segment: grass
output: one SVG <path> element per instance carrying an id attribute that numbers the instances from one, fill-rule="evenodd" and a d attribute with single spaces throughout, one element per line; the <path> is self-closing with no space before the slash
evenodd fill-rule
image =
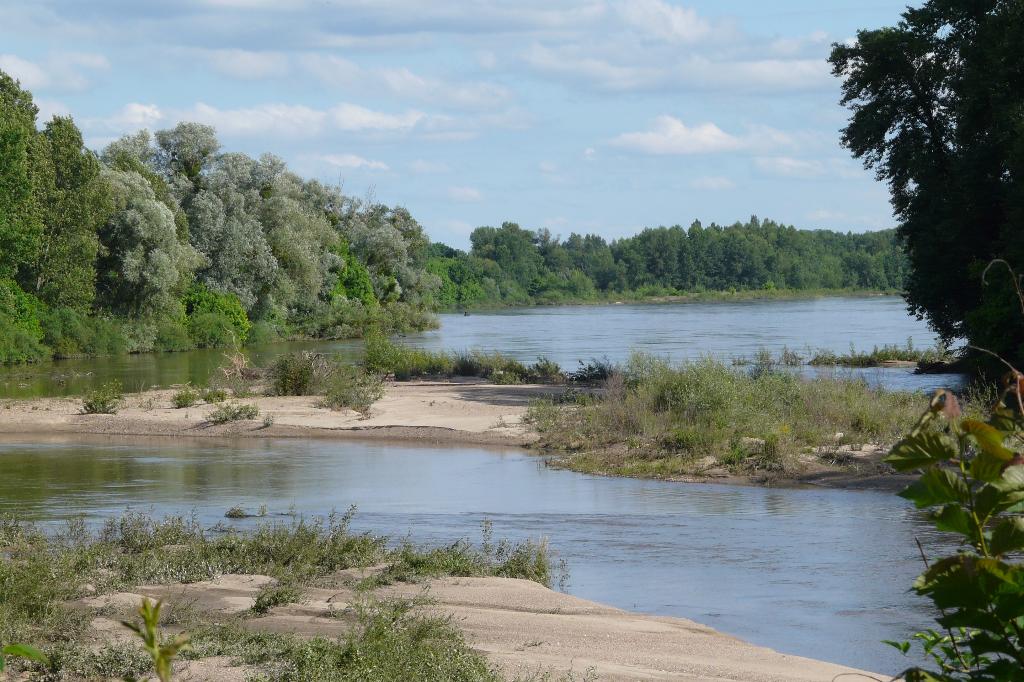
<path id="1" fill-rule="evenodd" d="M 564 383 L 568 377 L 555 362 L 542 357 L 530 366 L 497 352 L 486 352 L 478 350 L 460 351 L 433 351 L 397 344 L 378 334 L 367 337 L 364 364 L 368 372 L 383 374 L 393 374 L 396 380 L 403 381 L 420 377 L 476 377 L 486 379 L 498 384 L 543 383 Z"/>
<path id="2" fill-rule="evenodd" d="M 915 348 L 912 339 L 908 339 L 904 346 L 900 346 L 887 344 L 881 347 L 876 346 L 869 352 L 857 352 L 852 345 L 848 354 L 839 354 L 829 351 L 818 351 L 809 358 L 808 364 L 815 366 L 877 367 L 889 362 L 911 362 L 919 364 L 929 364 L 943 362 L 951 362 L 954 358 L 948 349 L 941 346 L 925 349 Z"/>
<path id="3" fill-rule="evenodd" d="M 835 378 L 804 379 L 791 373 L 757 366 L 747 371 L 710 359 L 674 366 L 652 356 L 637 354 L 605 383 L 603 391 L 573 394 L 568 402 L 544 401 L 532 404 L 527 417 L 541 437 L 542 447 L 563 454 L 563 465 L 585 472 L 647 477 L 666 477 L 689 474 L 708 466 L 707 457 L 716 465 L 736 471 L 789 474 L 801 471 L 801 457 L 816 447 L 834 443 L 892 443 L 916 421 L 920 400 L 918 394 L 877 390 L 858 380 Z"/>
<path id="4" fill-rule="evenodd" d="M 227 398 L 227 392 L 222 389 L 205 389 L 202 394 L 203 401 L 209 404 L 214 404 L 224 402 Z"/>
<path id="5" fill-rule="evenodd" d="M 277 605 L 300 602 L 304 586 L 322 583 L 339 570 L 383 565 L 387 581 L 413 581 L 443 575 L 503 575 L 550 583 L 548 551 L 544 544 L 491 542 L 488 529 L 480 547 L 462 540 L 445 547 L 417 547 L 406 541 L 393 548 L 386 537 L 351 532 L 352 510 L 325 518 L 274 523 L 262 522 L 249 532 L 211 533 L 194 518 L 170 517 L 158 520 L 136 512 L 108 520 L 99 531 L 90 531 L 81 520 L 71 520 L 53 533 L 11 516 L 0 516 L 0 641 L 33 644 L 49 656 L 49 664 L 11 661 L 12 672 L 33 669 L 40 679 L 133 679 L 143 677 L 152 663 L 138 643 L 97 642 L 88 624 L 96 614 L 66 606 L 65 602 L 93 594 L 127 591 L 140 584 L 193 583 L 231 573 L 270 575 L 276 581 L 258 593 L 252 611 L 237 618 L 199 612 L 185 604 L 171 603 L 161 613 L 161 625 L 188 629 L 192 645 L 182 656 L 189 659 L 223 654 L 258 667 L 257 680 L 499 680 L 482 656 L 472 650 L 449 621 L 423 612 L 413 602 L 377 600 L 369 590 L 353 611 L 355 625 L 348 637 L 337 641 L 257 632 L 244 628 L 244 618 L 269 612 Z"/>

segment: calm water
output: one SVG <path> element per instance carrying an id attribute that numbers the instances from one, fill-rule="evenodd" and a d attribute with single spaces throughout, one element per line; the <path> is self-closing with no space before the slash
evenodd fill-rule
<path id="1" fill-rule="evenodd" d="M 131 507 L 159 515 L 195 512 L 207 525 L 222 521 L 225 510 L 236 503 L 252 511 L 266 503 L 272 515 L 290 509 L 309 516 L 359 504 L 355 528 L 431 542 L 449 542 L 462 536 L 478 541 L 481 520 L 492 519 L 497 538 L 547 538 L 571 569 L 569 593 L 646 613 L 688 617 L 774 649 L 894 673 L 906 663 L 878 640 L 904 637 L 929 623 L 930 612 L 906 589 L 920 567 L 913 541 L 915 534 L 934 552 L 934 542 L 915 510 L 891 493 L 876 492 L 693 485 L 588 476 L 545 468 L 542 461 L 518 450 L 416 447 L 377 443 L 287 440 L 234 442 L 92 439 L 0 443 L 0 509 L 47 522 L 80 514 L 96 521 Z"/>
<path id="2" fill-rule="evenodd" d="M 762 347 L 778 353 L 784 346 L 802 353 L 808 348 L 847 352 L 852 344 L 859 350 L 870 350 L 874 345 L 903 344 L 910 338 L 917 347 L 931 347 L 936 339 L 924 323 L 909 316 L 901 299 L 894 297 L 865 298 L 828 298 L 793 301 L 540 307 L 508 309 L 464 315 L 440 315 L 440 329 L 404 337 L 404 342 L 434 349 L 470 349 L 497 350 L 530 363 L 543 355 L 570 369 L 593 358 L 626 359 L 632 350 L 641 350 L 680 360 L 711 354 L 727 360 L 738 357 L 750 357 Z M 61 361 L 30 367 L 0 369 L 0 397 L 76 394 L 116 377 L 127 390 L 191 382 L 201 386 L 224 360 L 220 350 Z M 885 387 L 927 391 L 956 379 L 948 376 L 918 376 L 904 369 L 846 371 Z M 360 341 L 284 343 L 251 350 L 252 361 L 259 366 L 284 352 L 300 348 L 315 349 L 355 360 L 361 353 Z"/>

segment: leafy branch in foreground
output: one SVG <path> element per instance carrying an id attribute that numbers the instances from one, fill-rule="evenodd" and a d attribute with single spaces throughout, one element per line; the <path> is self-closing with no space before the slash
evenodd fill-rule
<path id="1" fill-rule="evenodd" d="M 20 644 L 11 644 L 0 647 L 0 675 L 4 672 L 6 665 L 4 660 L 8 657 L 16 657 L 39 662 L 46 664 L 48 660 L 46 656 L 37 649 L 28 645 Z"/>
<path id="2" fill-rule="evenodd" d="M 152 656 L 154 669 L 161 682 L 170 682 L 173 662 L 178 653 L 189 645 L 189 637 L 184 634 L 180 634 L 166 641 L 162 641 L 159 630 L 159 619 L 162 601 L 152 602 L 144 597 L 138 612 L 143 621 L 141 625 L 122 620 L 123 625 L 135 633 L 143 641 L 145 650 Z"/>
<path id="3" fill-rule="evenodd" d="M 937 530 L 958 535 L 962 544 L 958 552 L 930 563 L 914 583 L 915 592 L 930 599 L 941 614 L 936 620 L 946 633 L 931 630 L 913 635 L 939 669 L 931 672 L 915 666 L 901 673 L 908 682 L 968 680 L 1002 681 L 1024 679 L 1024 565 L 1019 561 L 1024 545 L 1024 458 L 1019 450 L 1024 446 L 1024 374 L 1014 369 L 1004 378 L 1003 389 L 985 421 L 964 417 L 956 397 L 947 390 L 938 391 L 910 434 L 895 446 L 886 461 L 900 472 L 921 470 L 920 478 L 899 494 L 921 508 L 931 509 L 931 519 Z M 910 642 L 887 642 L 907 654 Z"/>

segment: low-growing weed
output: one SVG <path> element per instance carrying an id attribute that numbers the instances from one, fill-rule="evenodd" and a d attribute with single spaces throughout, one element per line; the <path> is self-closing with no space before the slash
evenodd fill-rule
<path id="1" fill-rule="evenodd" d="M 225 403 L 210 413 L 208 420 L 212 423 L 218 425 L 236 421 L 247 420 L 252 420 L 259 416 L 259 409 L 257 405 L 253 404 Z"/>
<path id="2" fill-rule="evenodd" d="M 116 414 L 122 405 L 124 397 L 120 381 L 115 380 L 106 383 L 88 393 L 83 400 L 83 413 L 88 414 Z"/>

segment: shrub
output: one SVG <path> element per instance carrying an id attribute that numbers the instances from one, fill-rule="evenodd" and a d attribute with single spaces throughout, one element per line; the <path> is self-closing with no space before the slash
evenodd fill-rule
<path id="1" fill-rule="evenodd" d="M 204 401 L 211 404 L 223 402 L 227 397 L 227 392 L 222 389 L 207 389 L 203 391 L 202 398 Z"/>
<path id="2" fill-rule="evenodd" d="M 64 358 L 86 355 L 107 355 L 120 353 L 125 350 L 126 342 L 119 324 L 111 320 L 96 317 L 92 318 L 83 313 L 67 308 L 51 308 L 41 313 L 40 318 L 44 343 L 51 348 L 55 357 Z"/>
<path id="3" fill-rule="evenodd" d="M 83 412 L 87 414 L 114 414 L 119 410 L 123 400 L 123 393 L 120 381 L 114 380 L 99 387 L 88 393 L 83 400 Z"/>
<path id="4" fill-rule="evenodd" d="M 201 284 L 194 284 L 182 299 L 182 303 L 190 320 L 190 329 L 194 326 L 196 317 L 215 315 L 225 320 L 233 333 L 234 342 L 240 345 L 246 341 L 251 328 L 251 324 L 246 313 L 237 296 L 233 294 L 212 292 Z M 211 318 L 207 317 L 207 325 Z"/>
<path id="5" fill-rule="evenodd" d="M 188 320 L 169 318 L 160 321 L 157 326 L 155 342 L 155 350 L 166 352 L 178 352 L 190 350 L 194 347 L 194 343 L 189 333 Z"/>
<path id="6" fill-rule="evenodd" d="M 263 615 L 269 612 L 273 607 L 298 601 L 302 596 L 302 592 L 295 584 L 287 583 L 275 583 L 264 587 L 258 592 L 254 603 L 250 610 L 257 615 Z"/>
<path id="7" fill-rule="evenodd" d="M 339 366 L 328 381 L 324 398 L 320 402 L 321 406 L 333 409 L 340 409 L 347 408 L 362 413 L 367 413 L 373 403 L 384 396 L 384 385 L 380 377 L 353 366 Z"/>
<path id="8" fill-rule="evenodd" d="M 190 387 L 185 387 L 172 395 L 172 403 L 174 407 L 180 409 L 194 406 L 200 400 L 200 394 L 195 390 Z"/>
<path id="9" fill-rule="evenodd" d="M 1012 449 L 1024 436 L 1024 375 L 1013 369 L 985 421 L 963 416 L 956 397 L 948 391 L 938 391 L 914 428 L 892 450 L 887 462 L 900 472 L 921 471 L 917 480 L 899 494 L 922 509 L 931 509 L 931 520 L 939 531 L 956 535 L 958 548 L 955 554 L 926 562 L 926 569 L 912 585 L 917 593 L 931 600 L 941 616 L 936 620 L 943 631 L 931 630 L 914 635 L 940 670 L 932 673 L 915 666 L 899 675 L 910 682 L 968 680 L 1024 680 L 1024 633 L 1021 622 L 1024 599 L 1024 518 L 1019 514 L 1024 503 L 1024 458 Z M 910 642 L 887 642 L 907 654 Z"/>
<path id="10" fill-rule="evenodd" d="M 556 363 L 541 355 L 537 361 L 528 368 L 528 374 L 529 380 L 539 383 L 560 383 L 565 380 L 565 376 L 560 366 Z"/>
<path id="11" fill-rule="evenodd" d="M 33 296 L 24 292 L 12 280 L 0 280 L 0 363 L 9 364 L 40 361 L 49 357 L 50 353 L 43 343 L 43 330 L 40 323 L 40 316 L 44 309 L 43 304 Z"/>
<path id="12" fill-rule="evenodd" d="M 305 351 L 286 353 L 279 357 L 269 369 L 270 389 L 273 394 L 299 396 L 315 394 L 334 371 L 334 364 L 322 354 Z"/>
<path id="13" fill-rule="evenodd" d="M 254 420 L 259 414 L 259 410 L 256 404 L 241 404 L 225 403 L 212 412 L 208 418 L 211 423 L 216 424 L 224 424 L 230 422 L 244 420 Z"/>
<path id="14" fill-rule="evenodd" d="M 235 347 L 240 343 L 236 328 L 232 324 L 230 318 L 218 312 L 201 312 L 189 318 L 188 327 L 189 336 L 196 347 L 201 348 Z"/>

